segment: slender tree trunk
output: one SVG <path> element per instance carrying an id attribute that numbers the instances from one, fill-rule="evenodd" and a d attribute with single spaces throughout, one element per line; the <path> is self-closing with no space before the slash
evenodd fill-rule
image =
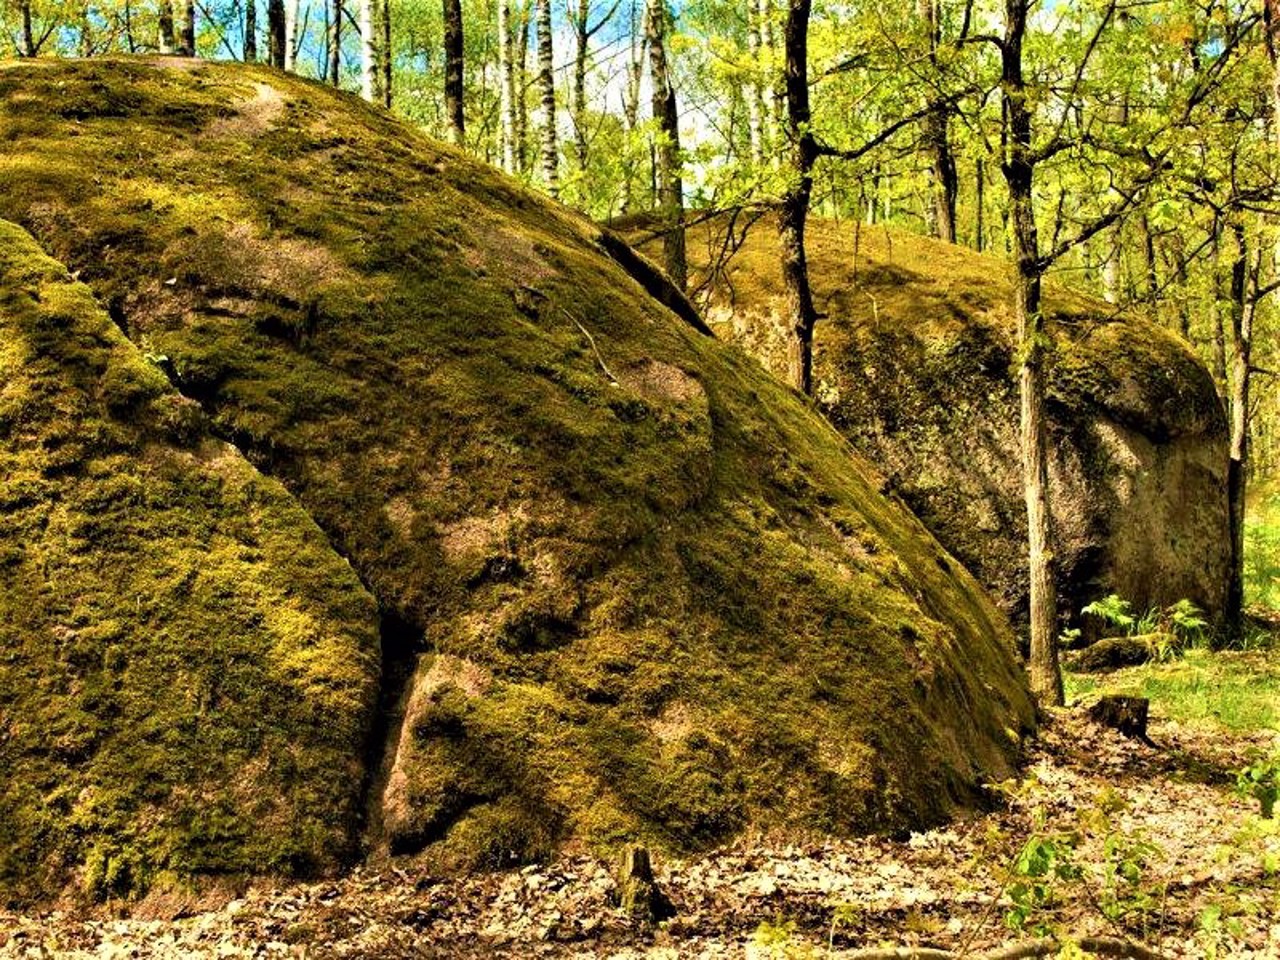
<path id="1" fill-rule="evenodd" d="M 668 14 L 665 0 L 648 0 L 646 31 L 649 54 L 653 114 L 658 121 L 660 136 L 657 152 L 659 203 L 664 230 L 663 237 L 664 266 L 672 282 L 682 291 L 687 286 L 687 268 L 684 226 L 684 212 L 678 112 L 675 91 L 670 78 L 665 47 L 665 37 Z"/>
<path id="2" fill-rule="evenodd" d="M 128 51 L 131 55 L 137 52 L 136 42 L 133 29 L 131 0 L 124 0 L 123 8 L 124 26 L 126 45 Z"/>
<path id="3" fill-rule="evenodd" d="M 245 0 L 244 61 L 249 62 L 255 62 L 258 56 L 257 47 L 257 13 L 256 6 L 257 0 Z"/>
<path id="4" fill-rule="evenodd" d="M 1183 339 L 1190 342 L 1190 329 L 1191 317 L 1188 286 L 1188 268 L 1186 246 L 1181 232 L 1175 231 L 1173 235 L 1175 246 L 1174 250 L 1175 260 L 1175 279 L 1178 291 L 1177 306 L 1178 332 Z"/>
<path id="5" fill-rule="evenodd" d="M 396 96 L 396 88 L 394 78 L 393 69 L 396 62 L 396 51 L 392 46 L 392 0 L 383 0 L 379 9 L 379 16 L 381 20 L 381 31 L 383 31 L 383 45 L 380 50 L 383 55 L 383 86 L 380 91 L 383 95 L 383 106 L 390 110 Z"/>
<path id="6" fill-rule="evenodd" d="M 633 201 L 632 181 L 636 173 L 634 161 L 635 133 L 638 126 L 644 45 L 639 35 L 635 0 L 632 0 L 630 15 L 629 56 L 627 68 L 627 80 L 623 108 L 628 148 L 628 161 L 621 189 L 620 207 L 623 213 L 631 212 Z"/>
<path id="7" fill-rule="evenodd" d="M 940 106 L 927 116 L 924 121 L 926 138 L 929 142 L 932 163 L 931 180 L 932 189 L 934 234 L 937 238 L 953 244 L 956 238 L 956 207 L 958 191 L 958 178 L 956 166 L 949 139 L 949 121 L 945 106 Z"/>
<path id="8" fill-rule="evenodd" d="M 574 145 L 577 168 L 580 172 L 586 170 L 588 149 L 587 127 L 586 71 L 589 37 L 590 0 L 578 0 L 577 12 L 573 19 L 575 38 L 575 51 L 571 105 L 572 118 L 574 127 Z"/>
<path id="9" fill-rule="evenodd" d="M 1144 244 L 1145 274 L 1146 288 L 1145 298 L 1153 306 L 1157 305 L 1160 290 L 1155 238 L 1148 218 L 1144 214 L 1140 220 Z"/>
<path id="10" fill-rule="evenodd" d="M 361 51 L 361 95 L 368 102 L 376 102 L 377 53 L 374 31 L 374 0 L 359 0 L 358 14 Z"/>
<path id="11" fill-rule="evenodd" d="M 1210 264 L 1213 296 L 1210 306 L 1211 331 L 1213 340 L 1212 365 L 1214 380 L 1221 398 L 1225 401 L 1228 396 L 1226 348 L 1226 331 L 1223 306 L 1224 301 L 1221 264 L 1222 254 L 1222 233 L 1221 224 L 1215 223 L 1212 243 Z"/>
<path id="12" fill-rule="evenodd" d="M 1228 493 L 1231 563 L 1226 600 L 1226 624 L 1229 638 L 1238 638 L 1243 632 L 1244 588 L 1244 528 L 1249 439 L 1250 374 L 1253 320 L 1256 302 L 1250 288 L 1260 266 L 1260 250 L 1254 253 L 1255 263 L 1251 267 L 1244 225 L 1237 222 L 1231 226 L 1236 245 L 1236 253 L 1232 268 L 1231 291 L 1231 369 L 1229 393 L 1230 431 L 1230 446 L 1227 483 Z"/>
<path id="13" fill-rule="evenodd" d="M 762 0 L 750 0 L 747 13 L 749 63 L 751 75 L 746 94 L 747 103 L 750 153 L 752 164 L 758 168 L 763 166 L 765 158 L 765 105 L 763 88 L 759 78 L 761 69 L 761 10 Z"/>
<path id="14" fill-rule="evenodd" d="M 1045 413 L 1044 324 L 1041 308 L 1041 266 L 1033 197 L 1035 163 L 1032 147 L 1032 110 L 1023 73 L 1022 54 L 1029 0 L 1005 0 L 1006 30 L 1002 48 L 1002 92 L 1008 131 L 1004 169 L 1011 207 L 1011 239 L 1016 260 L 1014 311 L 1018 327 L 1019 349 L 1020 430 L 1028 530 L 1030 655 L 1029 676 L 1033 694 L 1042 706 L 1060 706 L 1064 700 L 1056 634 L 1055 560 L 1051 544 L 1051 522 Z"/>
<path id="15" fill-rule="evenodd" d="M 343 29 L 342 22 L 344 11 L 343 0 L 331 0 L 331 20 L 329 26 L 329 61 L 328 70 L 330 83 L 335 86 L 339 86 L 341 77 L 341 54 Z"/>
<path id="16" fill-rule="evenodd" d="M 650 209 L 657 209 L 660 202 L 658 175 L 658 164 L 656 143 L 650 138 L 649 145 L 649 181 Z"/>
<path id="17" fill-rule="evenodd" d="M 181 56 L 192 57 L 196 56 L 196 15 L 195 0 L 185 0 L 183 10 L 183 19 L 180 52 Z"/>
<path id="18" fill-rule="evenodd" d="M 94 48 L 92 36 L 92 29 L 89 6 L 86 2 L 80 9 L 80 32 L 79 54 L 81 58 L 90 58 L 94 52 Z"/>
<path id="19" fill-rule="evenodd" d="M 554 60 L 551 9 L 551 0 L 535 0 L 538 56 L 538 78 L 543 118 L 541 157 L 542 174 L 548 193 L 556 199 L 559 195 L 559 152 L 557 134 L 556 102 L 553 70 Z"/>
<path id="20" fill-rule="evenodd" d="M 380 91 L 384 107 L 390 110 L 393 104 L 393 57 L 391 0 L 381 0 L 379 10 L 382 41 L 380 49 L 381 58 L 380 62 L 382 77 Z"/>
<path id="21" fill-rule="evenodd" d="M 958 176 L 949 138 L 949 105 L 938 101 L 923 121 L 923 139 L 930 157 L 931 214 L 929 218 L 933 236 L 953 244 L 956 238 L 956 200 L 958 192 Z M 938 51 L 940 35 L 937 0 L 917 0 L 917 12 L 927 36 L 930 62 L 936 72 L 938 68 Z"/>
<path id="22" fill-rule="evenodd" d="M 296 24 L 297 0 L 267 0 L 267 32 L 268 62 L 273 66 L 291 71 L 295 69 L 293 56 L 294 46 L 294 29 Z"/>
<path id="23" fill-rule="evenodd" d="M 788 108 L 786 102 L 786 83 L 785 72 L 779 73 L 776 68 L 779 63 L 783 63 L 785 58 L 778 55 L 773 19 L 773 0 L 756 0 L 762 50 L 767 60 L 766 68 L 769 82 L 771 114 L 770 121 L 774 130 L 785 132 L 788 124 Z M 779 151 L 774 151 L 774 158 L 777 163 Z"/>
<path id="24" fill-rule="evenodd" d="M 975 165 L 975 250 L 980 253 L 985 249 L 985 186 L 986 179 L 985 164 L 982 157 L 977 157 Z"/>
<path id="25" fill-rule="evenodd" d="M 500 111 L 500 125 L 503 169 L 510 174 L 517 173 L 516 156 L 515 77 L 514 72 L 511 0 L 498 0 Z"/>
<path id="26" fill-rule="evenodd" d="M 21 0 L 20 6 L 22 33 L 21 48 L 21 56 L 28 58 L 34 58 L 36 53 L 30 0 Z"/>
<path id="27" fill-rule="evenodd" d="M 454 145 L 463 146 L 465 142 L 464 95 L 464 45 L 461 0 L 443 0 L 445 72 L 444 90 L 449 139 Z"/>
<path id="28" fill-rule="evenodd" d="M 530 161 L 528 130 L 528 92 L 529 84 L 528 61 L 528 52 L 530 44 L 531 6 L 532 0 L 523 0 L 520 7 L 516 65 L 516 114 L 515 118 L 516 136 L 516 157 L 519 171 L 522 175 L 528 172 Z"/>
<path id="29" fill-rule="evenodd" d="M 1124 223 L 1120 220 L 1108 233 L 1111 241 L 1103 271 L 1103 287 L 1104 299 L 1110 304 L 1119 304 L 1124 298 Z M 1118 128 L 1123 129 L 1128 126 L 1130 111 L 1129 97 L 1127 91 L 1118 106 L 1112 109 L 1114 122 Z"/>
<path id="30" fill-rule="evenodd" d="M 1103 299 L 1110 304 L 1120 304 L 1123 294 L 1122 262 L 1123 256 L 1122 228 L 1118 225 L 1108 231 L 1109 242 L 1102 272 Z"/>
<path id="31" fill-rule="evenodd" d="M 172 55 L 178 46 L 175 31 L 175 24 L 172 0 L 161 0 L 159 7 L 159 27 L 158 50 L 163 55 Z"/>
<path id="32" fill-rule="evenodd" d="M 807 269 L 805 230 L 813 183 L 812 170 L 817 157 L 817 146 L 809 129 L 810 111 L 807 69 L 807 34 L 812 0 L 790 0 L 785 30 L 785 83 L 788 108 L 787 129 L 793 178 L 779 206 L 779 240 L 784 291 L 784 321 L 790 329 L 790 350 L 788 362 L 788 377 L 792 386 L 806 394 L 812 394 L 812 342 L 816 316 Z"/>
<path id="33" fill-rule="evenodd" d="M 871 166 L 870 183 L 870 190 L 866 199 L 865 223 L 869 226 L 874 226 L 877 221 L 879 211 L 880 175 L 880 166 L 877 161 Z"/>

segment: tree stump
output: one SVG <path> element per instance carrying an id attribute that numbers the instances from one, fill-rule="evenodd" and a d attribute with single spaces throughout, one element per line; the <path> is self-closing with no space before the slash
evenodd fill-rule
<path id="1" fill-rule="evenodd" d="M 651 923 L 670 918 L 676 914 L 671 903 L 661 891 L 654 880 L 650 855 L 645 846 L 629 845 L 621 853 L 614 894 L 615 902 L 632 918 L 642 923 Z"/>
<path id="2" fill-rule="evenodd" d="M 1101 725 L 1115 729 L 1125 736 L 1151 744 L 1147 731 L 1149 700 L 1145 698 L 1112 695 L 1103 697 L 1089 709 L 1088 714 L 1091 720 Z"/>

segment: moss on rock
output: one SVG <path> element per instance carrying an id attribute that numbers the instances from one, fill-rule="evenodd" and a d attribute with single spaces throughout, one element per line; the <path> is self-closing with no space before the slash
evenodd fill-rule
<path id="1" fill-rule="evenodd" d="M 855 447 L 884 472 L 887 483 L 1018 621 L 1024 620 L 1027 600 L 1025 509 L 1022 499 L 1009 266 L 997 259 L 901 231 L 814 219 L 808 234 L 810 273 L 821 321 L 815 332 L 815 381 L 819 406 Z M 1052 339 L 1050 397 L 1051 477 L 1062 614 L 1073 617 L 1090 601 L 1117 592 L 1142 609 L 1188 597 L 1216 616 L 1222 609 L 1227 570 L 1226 421 L 1210 375 L 1185 342 L 1158 326 L 1049 283 L 1044 305 Z M 774 225 L 769 219 L 756 222 L 710 288 L 709 318 L 720 334 L 741 344 L 779 375 L 785 374 L 785 342 L 776 312 L 782 295 Z M 703 272 L 725 220 L 697 226 L 688 247 Z M 618 225 L 643 242 L 646 226 L 642 219 Z"/>
<path id="2" fill-rule="evenodd" d="M 452 149 L 427 140 L 360 100 L 267 68 L 133 60 L 5 65 L 0 72 L 0 212 L 23 224 L 86 280 L 134 342 L 163 357 L 176 385 L 265 472 L 282 481 L 353 565 L 396 627 L 395 675 L 408 675 L 404 691 L 386 689 L 387 757 L 374 777 L 370 843 L 470 866 L 537 857 L 568 839 L 604 845 L 631 839 L 684 850 L 706 847 L 749 826 L 847 832 L 920 826 L 974 799 L 979 782 L 1004 775 L 1032 713 L 1007 624 L 978 586 L 901 505 L 880 495 L 877 477 L 815 411 L 741 355 L 674 316 L 603 250 L 599 229 Z"/>
<path id="3" fill-rule="evenodd" d="M 0 835 L 0 895 L 19 900 L 54 894 L 74 878 L 85 895 L 116 896 L 204 875 L 331 870 L 350 854 L 357 839 L 362 752 L 377 684 L 376 610 L 352 571 L 289 494 L 208 433 L 198 406 L 175 392 L 159 369 L 124 337 L 81 285 L 17 226 L 0 220 Z"/>

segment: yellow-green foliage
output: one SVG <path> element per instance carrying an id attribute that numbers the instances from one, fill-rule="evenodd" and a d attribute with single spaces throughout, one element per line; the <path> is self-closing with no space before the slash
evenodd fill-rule
<path id="1" fill-rule="evenodd" d="M 536 855 L 569 836 L 605 843 L 626 835 L 691 849 L 755 824 L 846 831 L 919 825 L 974 797 L 974 784 L 1003 771 L 1032 715 L 1006 624 L 974 582 L 900 505 L 880 496 L 875 475 L 814 410 L 740 354 L 679 322 L 599 250 L 597 228 L 350 96 L 269 69 L 207 64 L 178 68 L 141 60 L 0 66 L 0 213 L 20 222 L 83 276 L 134 341 L 168 360 L 181 392 L 199 401 L 216 429 L 292 490 L 392 616 L 422 634 L 422 658 L 385 810 L 393 850 L 437 844 L 441 854 L 475 863 Z"/>
<path id="2" fill-rule="evenodd" d="M 262 476 L 231 448 L 207 436 L 198 406 L 179 396 L 95 304 L 91 295 L 17 227 L 0 220 L 0 837 L 0 895 L 22 899 L 54 893 L 74 875 L 88 895 L 128 893 L 167 880 L 197 875 L 329 869 L 351 848 L 357 817 L 361 752 L 377 675 L 376 617 L 371 599 L 319 531 L 278 483 Z"/>

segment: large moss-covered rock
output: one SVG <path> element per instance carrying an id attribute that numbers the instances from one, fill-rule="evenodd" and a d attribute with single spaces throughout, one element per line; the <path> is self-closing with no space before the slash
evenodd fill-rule
<path id="1" fill-rule="evenodd" d="M 1027 599 L 1025 509 L 1022 494 L 1009 267 L 997 259 L 895 230 L 815 219 L 809 230 L 809 264 L 820 321 L 815 336 L 815 383 L 820 407 L 856 448 L 871 460 L 941 542 L 973 572 L 1016 619 L 1025 619 Z M 1050 285 L 1044 303 L 1053 341 L 1050 394 L 1051 484 L 1062 613 L 1076 616 L 1083 605 L 1110 593 L 1121 594 L 1142 610 L 1188 597 L 1216 616 L 1221 610 L 1227 577 L 1226 422 L 1211 377 L 1186 343 L 1161 327 Z M 785 374 L 785 343 L 777 316 L 782 292 L 774 223 L 759 220 L 711 285 L 708 317 L 721 334 L 746 346 L 779 375 Z M 687 244 L 704 273 L 724 222 L 701 225 Z M 644 224 L 630 224 L 638 241 L 645 237 Z"/>
<path id="2" fill-rule="evenodd" d="M 72 881 L 90 895 L 115 895 L 185 876 L 333 869 L 352 854 L 358 840 L 363 752 L 377 691 L 378 644 L 376 607 L 353 573 L 290 495 L 205 429 L 199 407 L 175 393 L 157 366 L 123 336 L 84 288 L 18 227 L 0 220 L 0 838 L 0 899 L 27 899 L 56 893 Z"/>
<path id="3" fill-rule="evenodd" d="M 355 568 L 383 608 L 382 763 L 371 770 L 370 847 L 476 865 L 533 857 L 568 839 L 698 848 L 750 826 L 847 831 L 920 825 L 972 799 L 978 782 L 1003 773 L 1032 714 L 1006 622 L 975 582 L 901 505 L 879 494 L 877 477 L 822 418 L 735 350 L 703 334 L 645 293 L 657 281 L 594 227 L 452 149 L 429 141 L 355 98 L 266 68 L 156 61 L 11 64 L 0 69 L 0 213 L 22 224 L 87 283 L 118 325 L 259 469 L 283 482 Z"/>

